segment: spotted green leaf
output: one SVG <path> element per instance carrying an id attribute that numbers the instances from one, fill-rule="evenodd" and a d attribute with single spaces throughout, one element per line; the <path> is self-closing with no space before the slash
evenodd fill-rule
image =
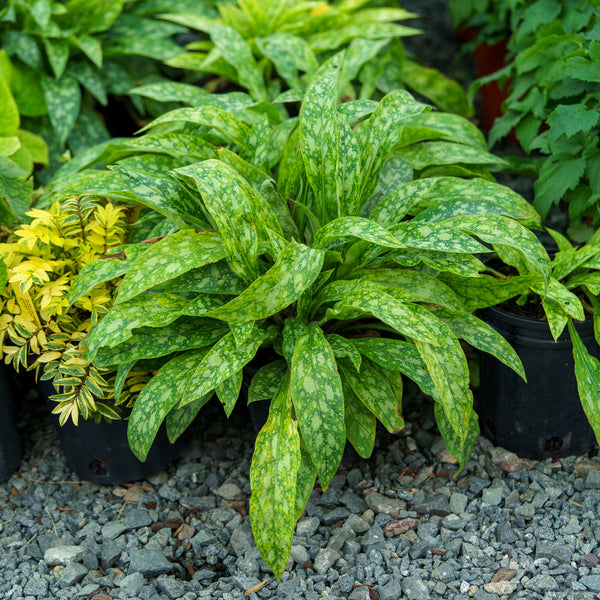
<path id="1" fill-rule="evenodd" d="M 251 128 L 248 134 L 246 154 L 248 159 L 251 164 L 261 169 L 267 168 L 269 149 L 271 141 L 271 130 L 268 118 L 265 114 L 256 124 L 254 124 Z"/>
<path id="2" fill-rule="evenodd" d="M 70 289 L 68 299 L 71 305 L 80 298 L 88 293 L 98 284 L 115 279 L 126 273 L 127 271 L 134 262 L 136 257 L 145 252 L 150 247 L 145 244 L 139 244 L 128 246 L 116 255 L 107 257 L 93 261 L 84 266 L 79 272 Z"/>
<path id="3" fill-rule="evenodd" d="M 341 215 L 338 207 L 335 179 L 337 174 L 339 155 L 338 138 L 337 97 L 337 77 L 341 56 L 336 56 L 320 67 L 307 91 L 300 110 L 299 129 L 299 144 L 308 180 L 315 194 L 315 204 L 313 211 L 321 222 L 327 222 Z"/>
<path id="4" fill-rule="evenodd" d="M 8 224 L 21 220 L 22 221 L 26 219 L 26 213 L 30 208 L 33 196 L 33 182 L 29 174 L 9 158 L 0 155 L 0 222 Z"/>
<path id="5" fill-rule="evenodd" d="M 361 353 L 375 363 L 392 370 L 400 372 L 416 383 L 424 393 L 431 396 L 435 395 L 435 387 L 425 364 L 415 345 L 409 342 L 387 338 L 358 338 L 353 340 L 354 344 Z"/>
<path id="6" fill-rule="evenodd" d="M 141 96 L 162 102 L 171 102 L 175 101 L 194 106 L 203 99 L 207 92 L 201 87 L 194 85 L 173 81 L 161 81 L 136 87 L 129 91 L 129 94 Z"/>
<path id="7" fill-rule="evenodd" d="M 50 121 L 58 137 L 60 143 L 64 144 L 72 129 L 75 124 L 80 110 L 81 98 L 81 90 L 76 80 L 69 75 L 65 75 L 58 81 L 42 74 L 41 83 L 49 115 Z"/>
<path id="8" fill-rule="evenodd" d="M 375 439 L 376 427 L 376 417 L 358 398 L 345 378 L 342 376 L 342 381 L 344 393 L 344 412 L 346 432 L 347 438 L 360 456 L 365 459 L 370 457 L 373 451 Z"/>
<path id="9" fill-rule="evenodd" d="M 597 440 L 600 439 L 600 411 L 598 403 L 598 395 L 600 391 L 600 364 L 598 360 L 591 355 L 583 343 L 571 320 L 569 320 L 568 325 L 569 331 L 573 345 L 573 353 L 575 365 L 575 372 L 580 400 L 585 413 L 594 431 Z"/>
<path id="10" fill-rule="evenodd" d="M 350 237 L 356 237 L 385 247 L 400 248 L 404 245 L 389 231 L 372 220 L 354 216 L 346 216 L 331 221 L 322 227 L 315 235 L 313 242 L 314 248 L 324 248 L 331 244 L 335 244 L 338 240 Z"/>
<path id="11" fill-rule="evenodd" d="M 146 385 L 137 397 L 129 420 L 127 433 L 130 448 L 141 461 L 145 460 L 162 422 L 170 411 L 174 408 L 180 399 L 188 378 L 204 351 L 200 350 L 195 350 L 177 356 L 164 365 L 158 372 Z"/>
<path id="12" fill-rule="evenodd" d="M 338 199 L 339 213 L 344 216 L 349 215 L 358 215 L 360 211 L 359 188 L 361 177 L 361 155 L 359 143 L 352 129 L 346 120 L 339 113 L 337 117 L 338 123 L 337 129 L 339 150 L 337 163 L 336 180 Z"/>
<path id="13" fill-rule="evenodd" d="M 596 296 L 600 295 L 600 271 L 592 271 L 594 272 L 584 273 L 570 277 L 566 283 L 566 287 L 571 290 L 581 287 L 588 289 L 592 295 Z"/>
<path id="14" fill-rule="evenodd" d="M 195 368 L 188 379 L 181 403 L 183 406 L 202 396 L 228 379 L 243 368 L 254 356 L 264 339 L 265 333 L 258 329 L 255 334 L 248 338 L 244 344 L 237 344 L 232 332 L 228 333 L 212 346 L 207 354 Z"/>
<path id="15" fill-rule="evenodd" d="M 236 344 L 239 346 L 243 345 L 248 338 L 253 333 L 254 329 L 254 322 L 250 321 L 251 322 L 235 323 L 228 323 L 231 333 L 232 331 Z"/>
<path id="16" fill-rule="evenodd" d="M 479 425 L 477 413 L 471 410 L 468 416 L 468 421 L 465 435 L 461 438 L 452 427 L 449 421 L 446 413 L 441 403 L 436 401 L 434 408 L 434 412 L 437 424 L 444 441 L 446 447 L 451 454 L 458 460 L 460 469 L 462 470 L 470 458 L 471 452 L 476 441 L 479 435 Z"/>
<path id="17" fill-rule="evenodd" d="M 392 149 L 401 137 L 404 124 L 410 117 L 426 110 L 426 106 L 418 102 L 407 92 L 403 90 L 396 90 L 384 96 L 366 124 L 367 133 L 361 156 L 362 170 L 362 179 L 359 194 L 361 206 L 368 201 L 377 185 L 380 173 Z"/>
<path id="18" fill-rule="evenodd" d="M 298 227 L 292 217 L 286 204 L 283 200 L 278 191 L 273 180 L 267 179 L 262 182 L 260 189 L 261 196 L 268 202 L 280 225 L 282 234 L 289 242 L 293 239 L 298 241 L 299 237 Z"/>
<path id="19" fill-rule="evenodd" d="M 172 279 L 195 268 L 219 261 L 225 257 L 225 251 L 219 235 L 214 232 L 199 232 L 189 229 L 185 229 L 174 233 L 151 245 L 147 250 L 137 257 L 129 268 L 120 286 L 115 303 L 120 304 L 129 300 L 149 289 L 159 284 Z"/>
<path id="20" fill-rule="evenodd" d="M 379 176 L 378 182 L 376 187 L 368 201 L 364 203 L 361 209 L 361 215 L 369 215 L 382 200 L 411 182 L 413 177 L 413 171 L 410 163 L 400 156 L 392 154 L 385 162 Z M 399 204 L 394 211 L 394 217 L 398 222 L 402 219 L 405 213 L 398 214 L 402 208 Z"/>
<path id="21" fill-rule="evenodd" d="M 312 325 L 296 340 L 291 365 L 291 387 L 294 409 L 302 436 L 324 489 L 326 489 L 340 464 L 345 444 L 344 407 L 343 392 L 334 354 L 321 329 Z"/>
<path id="22" fill-rule="evenodd" d="M 464 254 L 457 254 L 419 249 L 405 249 L 386 254 L 382 260 L 390 260 L 400 265 L 407 267 L 415 267 L 421 263 L 426 266 L 436 271 L 445 271 L 465 277 L 478 277 L 481 272 L 485 270 L 485 265 L 476 257 Z"/>
<path id="23" fill-rule="evenodd" d="M 417 348 L 426 365 L 437 392 L 435 399 L 441 403 L 452 428 L 462 441 L 468 436 L 469 416 L 472 411 L 473 399 L 469 386 L 469 372 L 467 362 L 460 343 L 447 325 L 440 323 L 445 332 L 438 339 L 438 345 L 434 346 L 415 339 Z"/>
<path id="24" fill-rule="evenodd" d="M 223 147 L 218 147 L 218 159 L 230 166 L 234 169 L 251 185 L 254 190 L 259 190 L 262 184 L 271 177 L 267 172 L 242 158 L 237 154 Z"/>
<path id="25" fill-rule="evenodd" d="M 512 369 L 526 381 L 526 375 L 520 358 L 504 337 L 488 324 L 470 313 L 443 310 L 439 310 L 435 313 L 450 327 L 457 338 L 463 339 L 472 346 L 490 354 Z"/>
<path id="26" fill-rule="evenodd" d="M 563 307 L 559 302 L 548 297 L 542 299 L 542 304 L 547 321 L 553 338 L 557 341 L 559 337 L 562 333 L 570 317 L 565 312 Z"/>
<path id="27" fill-rule="evenodd" d="M 315 485 L 317 475 L 316 470 L 310 458 L 306 445 L 300 437 L 301 460 L 297 475 L 296 486 L 295 515 L 296 520 L 301 517 L 306 507 L 307 503 Z"/>
<path id="28" fill-rule="evenodd" d="M 223 407 L 228 418 L 231 414 L 239 397 L 242 384 L 243 371 L 240 369 L 215 387 L 216 394 Z"/>
<path id="29" fill-rule="evenodd" d="M 43 38 L 43 43 L 46 53 L 49 62 L 56 80 L 60 79 L 64 73 L 68 61 L 69 53 L 69 44 L 65 39 L 55 38 L 48 38 Z"/>
<path id="30" fill-rule="evenodd" d="M 336 358 L 341 358 L 348 357 L 358 372 L 360 371 L 361 361 L 361 357 L 360 353 L 352 340 L 336 334 L 329 334 L 325 336 L 333 351 Z"/>
<path id="31" fill-rule="evenodd" d="M 173 322 L 158 328 L 154 327 L 144 327 L 136 328 L 131 337 L 115 346 L 101 348 L 94 359 L 94 364 L 99 367 L 112 366 L 138 360 L 156 358 L 177 352 L 206 347 L 216 342 L 224 336 L 228 331 L 227 327 L 220 326 L 211 320 L 192 317 L 179 317 Z"/>
<path id="32" fill-rule="evenodd" d="M 187 122 L 205 126 L 210 128 L 214 128 L 234 143 L 243 148 L 245 145 L 249 129 L 245 124 L 232 114 L 220 108 L 209 105 L 201 105 L 201 106 L 190 108 L 181 108 L 173 110 L 157 118 L 141 129 L 142 132 L 166 123 L 183 122 Z"/>
<path id="33" fill-rule="evenodd" d="M 572 248 L 558 252 L 555 256 L 552 265 L 552 276 L 559 281 L 570 274 L 581 265 L 589 266 L 594 264 L 594 258 L 600 255 L 600 246 L 591 244 L 587 244 L 581 248 Z"/>
<path id="34" fill-rule="evenodd" d="M 87 35 L 80 35 L 78 36 L 72 36 L 72 40 L 79 48 L 99 69 L 102 68 L 103 57 L 102 50 L 102 44 L 97 38 Z"/>
<path id="35" fill-rule="evenodd" d="M 6 263 L 3 258 L 0 257 L 0 293 L 4 288 L 8 280 L 8 268 Z"/>
<path id="36" fill-rule="evenodd" d="M 366 407 L 384 426 L 391 433 L 404 428 L 404 422 L 400 414 L 400 404 L 402 389 L 393 389 L 388 380 L 382 375 L 377 366 L 365 357 L 362 363 L 360 374 L 356 371 L 353 365 L 346 359 L 340 359 L 338 363 L 343 377 L 356 396 Z"/>
<path id="37" fill-rule="evenodd" d="M 390 38 L 370 39 L 359 37 L 352 40 L 346 49 L 345 55 L 345 59 L 341 67 L 339 86 L 340 91 L 345 90 L 347 85 L 353 81 L 357 76 L 362 66 L 367 62 L 374 59 L 386 45 L 390 42 Z"/>
<path id="38" fill-rule="evenodd" d="M 160 285 L 159 283 L 159 288 L 169 293 L 197 292 L 211 294 L 240 294 L 245 288 L 244 282 L 236 275 L 231 270 L 225 261 L 223 260 L 218 262 L 205 265 L 205 266 L 193 269 Z"/>
<path id="39" fill-rule="evenodd" d="M 213 395 L 212 391 L 205 395 L 182 407 L 175 407 L 168 412 L 166 419 L 166 429 L 169 440 L 174 443 L 193 421 L 202 407 L 210 400 Z"/>
<path id="40" fill-rule="evenodd" d="M 126 144 L 127 147 L 137 150 L 162 153 L 177 157 L 187 156 L 203 160 L 209 158 L 216 158 L 217 154 L 216 149 L 213 144 L 197 136 L 183 133 L 160 133 L 156 134 L 148 134 L 135 138 L 127 139 Z"/>
<path id="41" fill-rule="evenodd" d="M 249 285 L 247 289 L 238 296 L 222 307 L 212 312 L 209 316 L 236 323 L 263 319 L 277 313 L 287 307 L 299 298 L 303 291 L 309 287 L 320 273 L 323 263 L 323 253 L 293 241 L 281 251 L 273 267 Z"/>
<path id="42" fill-rule="evenodd" d="M 250 518 L 256 544 L 264 560 L 278 578 L 283 574 L 291 548 L 295 524 L 297 479 L 301 461 L 300 438 L 296 422 L 292 419 L 289 377 L 285 377 L 271 405 L 268 420 L 257 436 L 250 472 L 250 481 L 252 493 L 250 500 Z"/>
<path id="43" fill-rule="evenodd" d="M 248 404 L 258 401 L 265 400 L 271 400 L 274 396 L 279 386 L 287 373 L 287 365 L 285 361 L 281 360 L 275 360 L 260 368 L 257 373 L 253 376 L 248 389 Z"/>

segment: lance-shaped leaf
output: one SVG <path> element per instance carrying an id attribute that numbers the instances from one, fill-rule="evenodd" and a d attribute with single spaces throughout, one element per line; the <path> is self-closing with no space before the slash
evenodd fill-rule
<path id="1" fill-rule="evenodd" d="M 301 517 L 314 487 L 316 481 L 317 473 L 309 454 L 306 445 L 300 436 L 301 460 L 297 475 L 296 486 L 295 517 L 296 520 Z"/>
<path id="2" fill-rule="evenodd" d="M 232 272 L 225 260 L 216 263 L 212 263 L 189 271 L 162 284 L 159 284 L 160 289 L 166 292 L 174 293 L 191 292 L 197 292 L 211 294 L 216 294 L 233 295 L 241 293 L 245 288 L 244 282 L 236 275 Z"/>
<path id="3" fill-rule="evenodd" d="M 257 330 L 255 334 L 243 344 L 238 345 L 232 332 L 227 334 L 211 347 L 206 355 L 189 376 L 183 395 L 180 406 L 184 406 L 212 390 L 242 369 L 254 356 L 265 338 L 265 331 Z"/>
<path id="4" fill-rule="evenodd" d="M 177 356 L 163 366 L 158 372 L 146 385 L 137 398 L 129 420 L 128 429 L 128 441 L 133 452 L 140 460 L 144 461 L 161 424 L 168 413 L 178 402 L 188 379 L 197 363 L 205 352 L 201 350 L 195 350 Z"/>
<path id="5" fill-rule="evenodd" d="M 462 441 L 467 438 L 469 423 L 469 416 L 472 411 L 473 399 L 469 386 L 469 372 L 466 359 L 459 342 L 447 325 L 441 324 L 446 332 L 438 338 L 438 345 L 434 346 L 415 340 L 416 345 L 426 365 L 437 392 L 435 398 L 441 402 L 449 422 L 452 428 Z"/>
<path id="6" fill-rule="evenodd" d="M 171 323 L 161 327 L 143 327 L 136 329 L 130 338 L 114 347 L 104 347 L 100 349 L 94 360 L 94 364 L 99 367 L 117 365 L 131 361 L 167 356 L 172 353 L 208 346 L 216 342 L 228 332 L 227 326 L 213 320 L 190 317 L 181 317 Z"/>
<path id="7" fill-rule="evenodd" d="M 463 339 L 475 348 L 491 354 L 518 374 L 526 381 L 526 375 L 521 360 L 515 351 L 505 338 L 492 327 L 480 319 L 469 313 L 443 310 L 439 310 L 435 313 L 450 327 L 457 338 Z"/>
<path id="8" fill-rule="evenodd" d="M 342 386 L 334 354 L 321 329 L 311 325 L 296 341 L 291 364 L 291 387 L 293 404 L 301 433 L 324 489 L 326 489 L 340 464 L 346 438 L 344 420 L 344 402 Z"/>
<path id="9" fill-rule="evenodd" d="M 210 314 L 211 317 L 237 323 L 259 320 L 270 316 L 287 307 L 299 298 L 303 291 L 313 283 L 320 272 L 323 264 L 324 253 L 310 248 L 302 244 L 292 241 L 280 253 L 275 264 L 264 275 L 257 279 L 240 295 Z"/>
<path id="10" fill-rule="evenodd" d="M 248 388 L 248 404 L 258 401 L 267 400 L 271 400 L 274 396 L 288 370 L 285 360 L 276 360 L 260 368 L 253 377 Z"/>
<path id="11" fill-rule="evenodd" d="M 224 409 L 226 415 L 228 418 L 231 414 L 239 397 L 242 383 L 243 373 L 242 369 L 240 369 L 215 387 L 216 394 Z"/>
<path id="12" fill-rule="evenodd" d="M 349 358 L 357 371 L 360 371 L 361 361 L 361 357 L 360 353 L 352 340 L 336 334 L 327 334 L 326 338 L 332 349 L 336 358 Z"/>
<path id="13" fill-rule="evenodd" d="M 339 216 L 340 212 L 337 202 L 336 177 L 339 152 L 337 141 L 337 75 L 341 56 L 336 56 L 321 66 L 307 91 L 300 111 L 299 128 L 299 139 L 300 149 L 306 170 L 306 175 L 315 195 L 314 213 L 321 222 L 327 222 Z"/>
<path id="14" fill-rule="evenodd" d="M 479 435 L 479 426 L 478 417 L 475 411 L 470 411 L 466 428 L 466 434 L 461 438 L 454 430 L 449 421 L 446 413 L 441 403 L 436 401 L 434 409 L 435 418 L 446 447 L 451 454 L 456 458 L 459 463 L 460 470 L 462 470 L 470 458 L 471 452 L 476 441 Z"/>
<path id="15" fill-rule="evenodd" d="M 389 369 L 400 372 L 416 383 L 425 394 L 435 397 L 436 391 L 433 382 L 425 364 L 415 345 L 409 342 L 387 338 L 358 338 L 353 340 L 353 343 L 362 354 L 374 362 Z"/>
<path id="16" fill-rule="evenodd" d="M 296 423 L 292 418 L 291 396 L 289 377 L 285 377 L 271 405 L 268 420 L 257 436 L 250 472 L 250 480 L 252 492 L 250 500 L 250 518 L 257 546 L 264 560 L 278 578 L 283 574 L 291 548 L 295 524 L 297 478 L 301 460 L 300 439 Z"/>
<path id="17" fill-rule="evenodd" d="M 354 216 L 348 216 L 336 219 L 326 224 L 315 234 L 313 244 L 314 248 L 324 248 L 344 240 L 348 237 L 356 237 L 384 247 L 401 248 L 405 246 L 392 233 L 372 220 Z"/>
<path id="18" fill-rule="evenodd" d="M 130 245 L 115 255 L 93 261 L 84 266 L 79 272 L 72 285 L 69 291 L 69 303 L 72 304 L 81 297 L 87 294 L 98 284 L 115 279 L 126 273 L 129 268 L 134 264 L 135 258 L 150 248 L 147 244 L 140 244 L 136 245 Z"/>
<path id="19" fill-rule="evenodd" d="M 205 395 L 182 407 L 175 407 L 167 414 L 166 421 L 166 429 L 169 440 L 174 443 L 194 420 L 200 410 L 213 396 L 212 391 Z"/>
<path id="20" fill-rule="evenodd" d="M 147 290 L 159 284 L 172 279 L 192 269 L 216 262 L 225 257 L 225 249 L 218 234 L 214 232 L 197 232 L 190 229 L 185 229 L 174 233 L 150 246 L 145 252 L 135 259 L 121 283 L 115 303 L 120 304 L 133 298 Z"/>
<path id="21" fill-rule="evenodd" d="M 567 324 L 569 317 L 565 312 L 563 307 L 559 302 L 547 297 L 542 300 L 542 303 L 548 324 L 553 338 L 557 341 Z"/>
<path id="22" fill-rule="evenodd" d="M 371 456 L 374 446 L 376 430 L 376 417 L 358 398 L 349 384 L 343 376 L 342 381 L 344 393 L 345 411 L 344 409 L 346 432 L 347 438 L 360 456 L 366 459 Z"/>
<path id="23" fill-rule="evenodd" d="M 76 121 L 79 114 L 81 102 L 81 91 L 79 85 L 75 79 L 69 75 L 65 75 L 58 81 L 42 73 L 41 83 L 48 111 L 48 115 L 61 145 L 65 143 Z"/>
<path id="24" fill-rule="evenodd" d="M 402 389 L 394 389 L 390 386 L 390 382 L 377 370 L 377 366 L 365 357 L 362 363 L 360 374 L 356 371 L 353 365 L 346 359 L 339 359 L 338 363 L 343 377 L 356 395 L 372 414 L 374 414 L 390 433 L 400 430 L 404 427 L 404 422 L 400 414 L 400 402 Z"/>
<path id="25" fill-rule="evenodd" d="M 564 285 L 551 276 L 548 281 L 545 287 L 540 279 L 529 287 L 545 300 L 550 299 L 560 307 L 561 312 L 577 320 L 582 321 L 585 319 L 584 310 L 580 299 Z"/>
<path id="26" fill-rule="evenodd" d="M 359 143 L 352 129 L 346 120 L 340 114 L 337 114 L 338 124 L 337 130 L 339 150 L 337 163 L 336 182 L 338 198 L 339 214 L 343 216 L 358 215 L 361 208 L 360 204 L 359 189 L 361 178 L 361 152 Z"/>
<path id="27" fill-rule="evenodd" d="M 421 263 L 437 271 L 447 271 L 465 277 L 478 277 L 485 268 L 484 263 L 475 257 L 463 254 L 458 254 L 419 249 L 405 249 L 386 254 L 381 260 L 384 261 L 390 260 L 400 265 L 407 267 L 413 267 Z M 373 266 L 377 266 L 377 261 L 373 261 Z"/>
<path id="28" fill-rule="evenodd" d="M 359 193 L 360 204 L 367 202 L 377 185 L 380 172 L 392 149 L 401 137 L 405 121 L 410 117 L 420 113 L 427 109 L 426 105 L 418 102 L 407 92 L 403 90 L 395 90 L 383 98 L 367 123 L 367 136 L 362 151 L 361 161 L 362 165 L 362 180 Z"/>
<path id="29" fill-rule="evenodd" d="M 600 391 L 600 362 L 594 357 L 589 352 L 583 343 L 571 320 L 569 320 L 568 325 L 569 331 L 573 345 L 573 353 L 575 365 L 575 372 L 580 400 L 585 413 L 591 426 L 594 431 L 597 440 L 600 440 L 600 408 L 598 402 L 598 395 Z"/>
<path id="30" fill-rule="evenodd" d="M 398 240 L 407 247 L 455 253 L 469 254 L 490 252 L 488 248 L 474 239 L 465 232 L 451 227 L 449 221 L 438 223 L 423 223 L 419 221 L 414 222 L 410 220 L 393 228 Z"/>
<path id="31" fill-rule="evenodd" d="M 205 126 L 209 128 L 214 128 L 240 147 L 245 148 L 249 127 L 236 117 L 229 112 L 215 106 L 204 104 L 200 106 L 192 108 L 181 108 L 170 111 L 152 121 L 139 131 L 142 132 L 165 123 L 182 122 L 187 122 Z"/>
<path id="32" fill-rule="evenodd" d="M 260 274 L 258 263 L 259 241 L 269 240 L 267 229 L 278 231 L 279 225 L 269 206 L 260 203 L 250 185 L 230 166 L 215 160 L 208 160 L 175 170 L 177 174 L 192 181 L 202 195 L 206 208 L 216 223 L 220 233 L 227 256 L 227 260 L 232 270 L 247 282 L 254 281 Z"/>

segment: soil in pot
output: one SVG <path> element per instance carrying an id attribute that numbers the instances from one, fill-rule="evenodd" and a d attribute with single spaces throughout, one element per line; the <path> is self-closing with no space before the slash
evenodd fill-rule
<path id="1" fill-rule="evenodd" d="M 512 313 L 502 308 L 494 307 L 481 311 L 481 317 L 503 335 L 516 351 L 523 363 L 528 382 L 524 382 L 518 375 L 489 354 L 480 354 L 480 384 L 477 396 L 481 432 L 494 443 L 527 458 L 544 459 L 578 454 L 595 446 L 595 436 L 580 403 L 574 371 L 574 362 L 569 334 L 565 331 L 556 343 L 552 337 L 547 322 Z M 600 351 L 594 337 L 592 320 L 576 325 L 576 329 L 592 355 L 600 358 Z"/>

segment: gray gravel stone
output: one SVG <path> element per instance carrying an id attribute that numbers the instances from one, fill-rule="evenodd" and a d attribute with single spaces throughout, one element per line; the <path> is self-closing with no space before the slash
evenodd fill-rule
<path id="1" fill-rule="evenodd" d="M 296 533 L 301 536 L 312 537 L 316 532 L 320 525 L 320 520 L 316 517 L 310 517 L 308 518 L 304 518 L 299 521 L 296 526 Z"/>
<path id="2" fill-rule="evenodd" d="M 587 575 L 580 578 L 579 581 L 582 584 L 589 590 L 593 592 L 600 593 L 600 575 Z"/>
<path id="3" fill-rule="evenodd" d="M 452 565 L 446 562 L 439 565 L 432 570 L 431 575 L 432 579 L 446 583 L 456 580 L 456 572 Z"/>
<path id="4" fill-rule="evenodd" d="M 316 572 L 322 575 L 326 573 L 342 556 L 340 552 L 336 550 L 329 548 L 322 548 L 318 553 L 314 560 L 314 564 L 313 565 Z"/>
<path id="5" fill-rule="evenodd" d="M 430 600 L 430 593 L 428 588 L 421 578 L 417 576 L 410 576 L 403 579 L 401 586 L 404 593 L 409 600 Z"/>
<path id="6" fill-rule="evenodd" d="M 44 597 L 47 595 L 49 585 L 47 580 L 39 577 L 33 577 L 28 579 L 23 589 L 23 593 L 26 595 Z"/>
<path id="7" fill-rule="evenodd" d="M 126 597 L 130 598 L 134 598 L 138 596 L 141 590 L 145 584 L 145 579 L 143 575 L 139 572 L 135 572 L 123 578 L 118 584 L 119 588 Z"/>
<path id="8" fill-rule="evenodd" d="M 371 600 L 369 589 L 367 586 L 361 586 L 356 588 L 352 591 L 348 597 L 348 600 Z"/>
<path id="9" fill-rule="evenodd" d="M 130 560 L 128 574 L 137 573 L 141 573 L 145 578 L 154 577 L 163 574 L 169 573 L 173 568 L 173 564 L 169 562 L 165 556 L 160 550 L 146 549 L 135 550 L 130 553 Z"/>
<path id="10" fill-rule="evenodd" d="M 359 516 L 355 514 L 350 514 L 346 520 L 344 526 L 349 529 L 358 534 L 362 534 L 369 530 L 370 526 L 366 521 Z"/>
<path id="11" fill-rule="evenodd" d="M 44 554 L 44 561 L 48 566 L 67 565 L 73 562 L 78 562 L 83 559 L 84 549 L 82 546 L 67 545 L 65 546 L 58 546 L 48 549 Z"/>
<path id="12" fill-rule="evenodd" d="M 552 591 L 557 591 L 559 587 L 556 581 L 550 576 L 546 574 L 539 574 L 534 577 L 525 583 L 525 588 L 539 593 L 544 593 Z"/>
<path id="13" fill-rule="evenodd" d="M 496 538 L 500 544 L 513 544 L 517 539 L 517 538 L 508 522 L 504 521 L 501 521 L 497 524 L 495 532 Z"/>
<path id="14" fill-rule="evenodd" d="M 103 538 L 110 539 L 115 539 L 124 532 L 127 528 L 122 522 L 118 521 L 109 521 L 102 527 L 101 532 Z"/>
<path id="15" fill-rule="evenodd" d="M 126 512 L 125 521 L 125 525 L 127 529 L 136 529 L 141 527 L 145 527 L 151 524 L 153 520 L 148 510 L 141 508 L 133 508 Z"/>
<path id="16" fill-rule="evenodd" d="M 185 587 L 182 581 L 171 576 L 160 576 L 156 581 L 156 585 L 161 592 L 170 600 L 176 600 L 183 597 L 185 593 Z"/>
<path id="17" fill-rule="evenodd" d="M 459 515 L 465 512 L 468 502 L 468 496 L 459 492 L 453 492 L 450 496 L 449 500 L 449 504 L 451 512 L 455 514 Z"/>
<path id="18" fill-rule="evenodd" d="M 114 566 L 115 566 L 117 560 L 120 556 L 122 552 L 122 547 L 113 540 L 109 538 L 103 540 L 100 553 L 100 561 L 103 569 L 105 570 Z"/>
<path id="19" fill-rule="evenodd" d="M 88 572 L 88 569 L 80 563 L 69 563 L 64 569 L 58 581 L 58 585 L 62 588 L 70 587 L 82 580 Z"/>
<path id="20" fill-rule="evenodd" d="M 370 508 L 377 513 L 381 513 L 392 516 L 394 518 L 398 518 L 406 509 L 406 502 L 395 498 L 391 498 L 375 492 L 366 496 L 366 501 Z"/>
<path id="21" fill-rule="evenodd" d="M 402 586 L 400 581 L 397 577 L 392 577 L 389 582 L 384 585 L 377 586 L 376 590 L 378 595 L 379 600 L 396 600 L 401 597 L 402 591 Z"/>
<path id="22" fill-rule="evenodd" d="M 442 527 L 455 531 L 457 531 L 464 528 L 466 523 L 463 519 L 458 516 L 454 514 L 449 514 L 442 519 L 441 523 Z"/>

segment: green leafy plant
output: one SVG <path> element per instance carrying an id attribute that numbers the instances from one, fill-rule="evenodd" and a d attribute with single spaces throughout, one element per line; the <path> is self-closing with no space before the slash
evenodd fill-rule
<path id="1" fill-rule="evenodd" d="M 191 27 L 208 35 L 211 40 L 189 43 L 187 53 L 169 60 L 167 64 L 213 76 L 204 85 L 211 90 L 233 84 L 249 91 L 253 99 L 262 101 L 293 102 L 300 100 L 317 67 L 343 48 L 347 48 L 347 60 L 338 82 L 340 93 L 351 98 L 379 98 L 392 90 L 406 87 L 435 103 L 442 110 L 467 115 L 473 111 L 461 87 L 434 69 L 422 66 L 405 52 L 401 38 L 421 32 L 400 23 L 414 15 L 398 7 L 383 6 L 366 0 L 360 1 L 306 2 L 299 4 L 291 0 L 267 0 L 260 2 L 235 1 L 217 3 L 219 14 L 216 18 L 197 17 L 181 14 L 165 14 L 161 18 Z"/>
<path id="2" fill-rule="evenodd" d="M 143 0 L 126 1 L 122 0 L 71 0 L 67 2 L 52 0 L 7 0 L 0 9 L 0 76 L 10 87 L 26 129 L 44 137 L 50 148 L 50 157 L 53 170 L 60 165 L 60 158 L 67 147 L 73 153 L 108 138 L 107 129 L 96 109 L 107 104 L 111 96 L 129 100 L 129 107 L 139 116 L 152 109 L 152 101 L 130 93 L 134 87 L 157 81 L 169 81 L 174 77 L 165 72 L 163 62 L 178 55 L 181 50 L 173 38 L 188 31 L 185 27 L 154 18 L 155 12 L 165 10 L 165 3 Z M 179 10 L 211 15 L 212 3 L 178 3 Z"/>
<path id="3" fill-rule="evenodd" d="M 410 160 L 410 134 L 417 148 L 424 137 L 452 138 L 453 121 L 427 133 L 426 120 L 409 128 L 408 123 L 423 118 L 428 108 L 400 89 L 375 102 L 338 103 L 338 77 L 345 67 L 341 55 L 321 66 L 306 93 L 298 117 L 270 177 L 268 139 L 254 147 L 247 160 L 225 148 L 215 157 L 149 176 L 146 160 L 122 161 L 102 176 L 84 171 L 72 185 L 103 185 L 111 194 L 152 206 L 177 228 L 123 261 L 95 261 L 81 270 L 68 299 L 72 303 L 112 277 L 124 275 L 113 306 L 86 336 L 87 359 L 98 367 L 116 369 L 119 379 L 142 363 L 156 373 L 135 401 L 128 426 L 129 445 L 143 460 L 162 421 L 174 441 L 215 393 L 229 415 L 239 397 L 244 368 L 262 350 L 277 355 L 256 373 L 249 387 L 249 402 L 270 399 L 270 416 L 257 438 L 251 470 L 251 519 L 258 549 L 279 578 L 286 565 L 296 519 L 301 515 L 317 476 L 326 489 L 338 466 L 347 439 L 364 458 L 372 453 L 377 419 L 391 432 L 402 428 L 402 375 L 411 379 L 436 400 L 435 416 L 448 448 L 464 465 L 478 434 L 467 365 L 459 338 L 495 355 L 522 375 L 520 360 L 501 336 L 463 308 L 457 294 L 439 280 L 440 273 L 455 273 L 477 283 L 486 267 L 474 254 L 510 247 L 531 273 L 547 278 L 550 260 L 537 239 L 525 226 L 539 226 L 539 216 L 519 195 L 491 181 L 443 175 L 415 179 Z M 239 120 L 221 118 L 207 134 L 226 135 L 247 153 L 252 132 Z M 156 135 L 169 135 L 161 129 L 190 118 L 207 135 L 201 112 L 181 108 L 149 126 Z M 63 178 L 59 186 L 63 194 L 68 185 Z"/>
<path id="4" fill-rule="evenodd" d="M 123 382 L 118 383 L 116 395 L 114 374 L 105 369 L 97 369 L 84 359 L 81 343 L 89 330 L 109 308 L 115 293 L 115 283 L 108 282 L 97 287 L 70 306 L 67 298 L 75 277 L 82 268 L 96 258 L 110 253 L 124 241 L 128 226 L 128 211 L 124 208 L 88 197 L 73 197 L 61 203 L 57 202 L 47 210 L 36 209 L 26 213 L 32 223 L 21 225 L 11 232 L 8 240 L 0 245 L 0 355 L 15 369 L 35 369 L 42 380 L 51 380 L 58 393 L 51 398 L 58 403 L 53 412 L 60 414 L 61 425 L 70 418 L 76 425 L 79 418 L 119 419 L 118 405 L 126 405 L 143 386 L 148 377 L 145 373 L 133 373 L 123 388 Z"/>

